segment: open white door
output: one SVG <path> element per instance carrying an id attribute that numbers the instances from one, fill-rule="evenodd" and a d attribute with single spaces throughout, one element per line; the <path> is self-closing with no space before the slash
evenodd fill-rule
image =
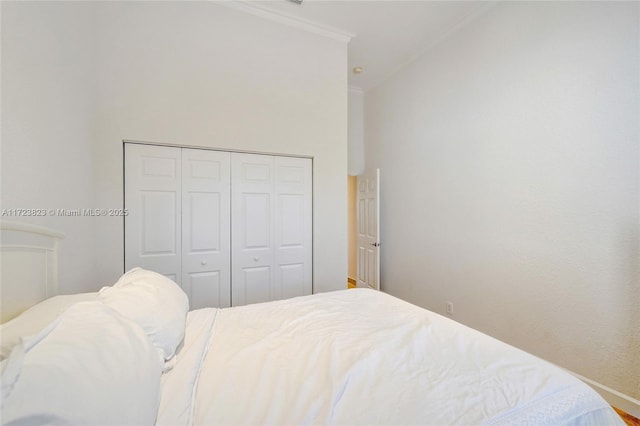
<path id="1" fill-rule="evenodd" d="M 362 175 L 358 177 L 357 212 L 357 226 L 358 242 L 357 265 L 357 287 L 370 288 L 380 290 L 380 274 L 379 261 L 380 257 L 379 224 L 379 190 L 380 170 L 376 168 L 376 172 L 374 176 Z"/>

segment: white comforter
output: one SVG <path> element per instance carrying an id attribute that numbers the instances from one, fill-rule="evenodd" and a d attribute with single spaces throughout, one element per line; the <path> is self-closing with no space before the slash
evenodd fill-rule
<path id="1" fill-rule="evenodd" d="M 204 309 L 191 312 L 188 317 L 186 338 L 173 370 L 163 376 L 161 405 L 157 421 L 161 425 L 265 424 L 284 425 L 313 424 L 433 424 L 437 425 L 518 424 L 623 424 L 606 402 L 582 382 L 555 366 L 453 321 L 380 292 L 356 289 L 266 303 L 223 309 Z"/>

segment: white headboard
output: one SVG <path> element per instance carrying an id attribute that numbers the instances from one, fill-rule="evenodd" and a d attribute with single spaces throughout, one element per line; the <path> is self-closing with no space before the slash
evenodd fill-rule
<path id="1" fill-rule="evenodd" d="M 42 227 L 29 224 L 5 221 L 0 221 L 0 322 L 6 322 L 40 301 L 58 294 L 57 268 L 58 254 L 58 241 L 65 237 L 61 233 Z"/>

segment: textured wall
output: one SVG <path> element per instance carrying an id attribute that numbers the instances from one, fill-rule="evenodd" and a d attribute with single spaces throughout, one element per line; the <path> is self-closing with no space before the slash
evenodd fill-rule
<path id="1" fill-rule="evenodd" d="M 92 7 L 88 3 L 20 2 L 0 2 L 2 13 L 1 35 L 2 73 L 1 120 L 2 124 L 1 173 L 2 186 L 0 204 L 3 209 L 78 209 L 95 207 L 92 165 L 92 144 L 96 92 L 92 29 L 94 24 Z M 65 234 L 65 239 L 61 241 L 59 264 L 60 292 L 71 293 L 95 289 L 99 284 L 87 287 L 87 283 L 95 282 L 94 217 L 67 217 L 48 214 L 44 216 L 1 217 L 4 219 L 32 223 L 54 229 Z"/>
<path id="2" fill-rule="evenodd" d="M 454 302 L 453 318 L 631 396 L 640 399 L 640 304 L 639 235 L 640 221 L 639 64 L 638 2 L 505 2 L 463 28 L 376 89 L 365 95 L 366 166 L 381 168 L 382 289 L 389 293 L 444 314 L 446 301 Z"/>
<path id="3" fill-rule="evenodd" d="M 351 175 L 358 175 L 363 173 L 365 168 L 364 161 L 364 121 L 363 92 L 356 88 L 349 88 L 348 95 L 348 173 Z"/>

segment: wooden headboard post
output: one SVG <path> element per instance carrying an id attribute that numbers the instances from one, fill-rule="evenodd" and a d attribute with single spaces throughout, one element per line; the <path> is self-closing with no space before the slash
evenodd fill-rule
<path id="1" fill-rule="evenodd" d="M 7 221 L 0 221 L 0 322 L 6 322 L 40 301 L 58 294 L 58 241 L 65 237 L 62 233 L 43 227 L 30 224 Z"/>

